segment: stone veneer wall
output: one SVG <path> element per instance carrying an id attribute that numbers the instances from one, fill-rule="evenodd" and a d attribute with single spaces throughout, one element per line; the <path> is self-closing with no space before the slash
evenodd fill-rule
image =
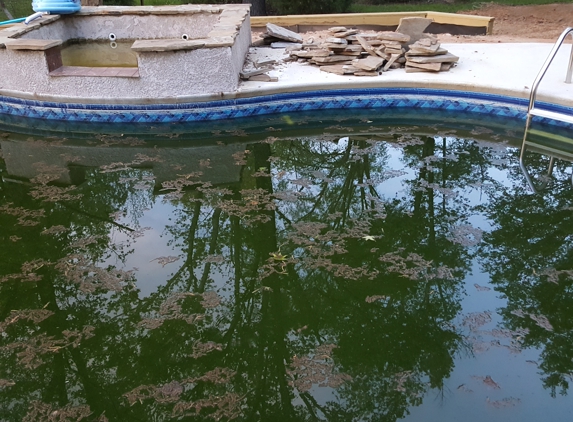
<path id="1" fill-rule="evenodd" d="M 125 18 L 125 32 L 113 29 L 119 39 L 129 31 L 128 24 L 140 22 L 137 26 L 142 29 L 157 30 L 147 38 L 155 39 L 172 31 L 174 38 L 164 38 L 165 43 L 154 51 L 137 51 L 139 64 L 139 77 L 128 77 L 50 76 L 44 50 L 23 50 L 4 48 L 3 43 L 10 44 L 10 39 L 3 38 L 0 30 L 0 95 L 65 102 L 117 104 L 122 103 L 172 103 L 182 101 L 188 96 L 209 95 L 235 91 L 238 87 L 239 77 L 251 40 L 249 5 L 223 5 L 216 8 L 218 12 L 196 13 L 179 16 L 175 14 L 163 15 L 144 14 L 140 16 L 131 14 L 125 15 L 100 16 L 94 11 L 89 11 L 90 16 L 49 17 L 53 21 L 46 25 L 37 25 L 35 30 L 26 29 L 16 40 L 65 40 L 71 38 L 82 38 L 81 34 L 91 32 L 74 24 L 66 27 L 67 22 L 76 19 L 94 20 L 92 27 L 99 27 L 98 37 L 108 37 L 109 32 L 105 22 Z M 203 34 L 204 47 L 193 49 L 175 47 L 174 51 L 169 50 L 170 46 L 182 44 L 180 31 L 185 30 L 192 39 Z M 176 9 L 197 8 L 197 5 L 177 6 Z M 159 29 L 154 26 L 160 18 L 164 22 Z M 152 25 L 146 22 L 145 18 L 151 18 Z M 113 9 L 109 7 L 93 9 Z M 161 7 L 164 11 L 170 7 Z"/>

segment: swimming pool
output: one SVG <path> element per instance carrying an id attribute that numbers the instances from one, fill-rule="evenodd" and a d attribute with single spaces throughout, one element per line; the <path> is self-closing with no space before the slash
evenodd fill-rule
<path id="1" fill-rule="evenodd" d="M 25 128 L 13 120 L 0 127 L 1 168 L 0 237 L 3 258 L 0 262 L 0 413 L 12 420 L 41 420 L 54 412 L 79 420 L 177 420 L 183 416 L 190 420 L 409 420 L 528 421 L 565 419 L 572 411 L 567 395 L 572 368 L 571 339 L 571 191 L 566 164 L 557 165 L 553 186 L 540 196 L 529 193 L 517 161 L 522 133 L 522 120 L 434 110 L 426 112 L 396 108 L 385 112 L 363 109 L 264 115 L 214 123 L 131 125 L 131 132 L 106 133 L 116 126 L 73 124 L 65 137 L 59 124 Z M 531 162 L 533 172 L 541 173 L 545 161 L 539 156 Z"/>

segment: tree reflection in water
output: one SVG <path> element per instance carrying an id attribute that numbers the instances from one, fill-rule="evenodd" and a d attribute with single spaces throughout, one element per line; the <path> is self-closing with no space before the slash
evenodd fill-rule
<path id="1" fill-rule="evenodd" d="M 288 137 L 194 147 L 151 148 L 134 138 L 101 137 L 91 146 L 48 140 L 2 140 L 3 160 L 0 211 L 2 259 L 0 263 L 0 413 L 8 420 L 71 420 L 102 421 L 162 420 L 393 421 L 403 418 L 433 390 L 447 396 L 447 381 L 461 361 L 472 361 L 475 344 L 470 332 L 491 321 L 491 313 L 475 315 L 465 310 L 466 280 L 476 259 L 491 275 L 493 288 L 507 296 L 507 306 L 499 311 L 507 330 L 522 335 L 519 346 L 542 348 L 540 367 L 546 387 L 566 393 L 571 366 L 569 334 L 570 240 L 569 222 L 571 191 L 560 188 L 545 196 L 526 195 L 511 157 L 515 150 L 450 133 L 437 136 L 416 127 L 386 127 L 375 135 L 336 126 L 329 130 L 348 132 L 312 137 Z M 510 178 L 501 182 L 491 173 L 507 169 Z"/>

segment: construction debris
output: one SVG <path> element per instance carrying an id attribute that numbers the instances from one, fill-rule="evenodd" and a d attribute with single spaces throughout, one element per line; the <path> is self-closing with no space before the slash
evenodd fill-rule
<path id="1" fill-rule="evenodd" d="M 333 35 L 320 44 L 305 44 L 298 50 L 290 49 L 290 56 L 296 60 L 320 66 L 322 71 L 343 75 L 374 76 L 393 69 L 405 67 L 407 72 L 439 72 L 448 70 L 460 59 L 442 47 L 436 38 L 430 34 L 422 33 L 432 21 L 424 18 L 403 18 L 396 32 L 388 31 L 374 33 L 362 34 L 357 30 L 339 26 L 330 28 L 329 33 Z"/>
<path id="2" fill-rule="evenodd" d="M 362 33 L 357 29 L 340 26 L 329 28 L 329 35 L 324 41 L 315 43 L 313 39 L 308 39 L 306 43 L 300 35 L 285 28 L 270 23 L 266 25 L 267 32 L 263 35 L 263 43 L 274 48 L 284 48 L 290 57 L 282 61 L 296 61 L 319 66 L 321 71 L 342 75 L 369 76 L 376 76 L 393 69 L 405 68 L 406 73 L 423 72 L 439 72 L 448 71 L 460 59 L 442 47 L 435 36 L 423 32 L 431 23 L 432 19 L 420 18 L 402 18 L 396 31 L 384 31 L 372 33 Z M 276 77 L 270 77 L 266 72 L 271 69 L 244 70 L 241 74 L 243 80 L 276 81 Z"/>

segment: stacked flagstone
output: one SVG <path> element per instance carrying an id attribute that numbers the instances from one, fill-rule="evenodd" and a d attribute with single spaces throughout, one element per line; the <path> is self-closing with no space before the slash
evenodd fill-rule
<path id="1" fill-rule="evenodd" d="M 322 43 L 304 42 L 301 35 L 277 25 L 268 23 L 263 39 L 264 44 L 277 48 L 285 48 L 290 54 L 291 59 L 319 66 L 322 71 L 343 75 L 368 76 L 377 76 L 384 71 L 405 67 L 407 72 L 434 72 L 447 71 L 460 59 L 443 48 L 435 37 L 423 31 L 432 23 L 431 19 L 413 17 L 411 18 L 402 18 L 396 31 L 386 31 L 374 33 L 361 33 L 356 29 L 351 29 L 341 26 L 329 28 L 330 37 L 326 38 Z M 270 69 L 258 68 L 250 71 L 243 71 L 241 77 L 248 80 L 269 78 L 266 76 L 258 76 Z"/>
<path id="2" fill-rule="evenodd" d="M 328 30 L 332 36 L 328 38 L 321 44 L 301 44 L 298 50 L 289 49 L 291 57 L 319 66 L 324 71 L 342 75 L 375 76 L 385 71 L 406 66 L 407 71 L 436 71 L 447 70 L 459 59 L 442 48 L 435 38 L 427 34 L 427 38 L 421 38 L 409 47 L 410 36 L 399 32 L 387 31 L 369 34 L 360 34 L 358 30 L 341 27 L 333 27 Z"/>
<path id="3" fill-rule="evenodd" d="M 411 38 L 407 35 L 388 31 L 371 34 L 360 34 L 358 30 L 341 27 L 333 27 L 328 30 L 333 35 L 320 44 L 302 45 L 300 49 L 289 52 L 291 56 L 299 59 L 303 59 L 314 65 L 320 66 L 323 71 L 339 74 L 352 74 L 358 76 L 377 76 L 381 70 L 387 70 L 392 67 L 400 67 L 401 63 L 405 63 L 404 55 L 406 51 L 405 44 Z"/>
<path id="4" fill-rule="evenodd" d="M 441 47 L 440 43 L 433 36 L 427 35 L 409 46 L 409 50 L 406 54 L 406 60 L 405 65 L 407 73 L 414 72 L 433 72 L 448 71 L 460 58 L 450 53 L 445 49 Z"/>
<path id="5" fill-rule="evenodd" d="M 281 48 L 294 44 L 303 44 L 303 39 L 301 35 L 297 33 L 277 25 L 270 23 L 266 23 L 266 33 L 262 34 L 264 44 L 273 46 L 273 44 L 279 43 Z"/>

